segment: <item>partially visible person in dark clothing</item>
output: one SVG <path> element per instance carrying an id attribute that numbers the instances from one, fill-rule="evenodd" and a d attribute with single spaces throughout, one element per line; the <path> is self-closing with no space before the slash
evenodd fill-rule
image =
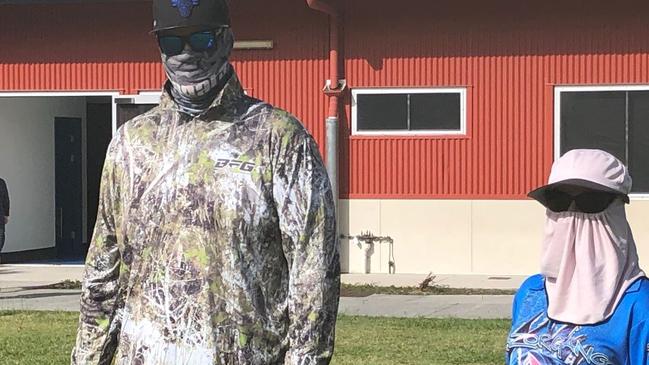
<path id="1" fill-rule="evenodd" d="M 10 211 L 10 203 L 9 196 L 7 188 L 6 183 L 1 177 L 0 180 L 0 253 L 2 250 L 4 245 L 5 239 L 5 225 L 8 223 Z"/>

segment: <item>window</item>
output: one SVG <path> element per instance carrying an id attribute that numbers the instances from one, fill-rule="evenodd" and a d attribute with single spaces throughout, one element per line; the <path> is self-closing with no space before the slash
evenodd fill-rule
<path id="1" fill-rule="evenodd" d="M 559 155 L 576 148 L 598 148 L 611 153 L 626 164 L 633 179 L 632 193 L 649 193 L 649 164 L 646 157 L 649 153 L 649 87 L 633 86 L 621 87 L 599 87 L 583 88 L 573 87 L 557 88 L 556 95 L 555 118 L 557 130 L 556 136 Z"/>
<path id="2" fill-rule="evenodd" d="M 464 134 L 466 129 L 466 115 L 465 111 L 466 99 L 466 90 L 461 88 L 412 89 L 356 89 L 352 91 L 352 119 L 353 135 L 419 135 Z"/>

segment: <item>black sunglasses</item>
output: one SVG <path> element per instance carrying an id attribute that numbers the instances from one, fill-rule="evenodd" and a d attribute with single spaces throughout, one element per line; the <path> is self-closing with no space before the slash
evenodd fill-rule
<path id="1" fill-rule="evenodd" d="M 580 212 L 587 213 L 598 213 L 603 211 L 617 198 L 623 195 L 613 193 L 597 191 L 591 192 L 584 192 L 574 196 L 559 190 L 548 190 L 544 193 L 545 197 L 545 206 L 550 210 L 554 212 L 563 212 L 569 209 L 574 200 L 576 207 Z"/>
<path id="2" fill-rule="evenodd" d="M 164 35 L 158 35 L 158 43 L 161 50 L 166 56 L 174 56 L 180 54 L 184 49 L 186 44 L 189 44 L 194 51 L 203 52 L 212 49 L 216 47 L 216 38 L 223 32 L 223 28 L 219 28 L 221 29 L 196 32 L 186 36 Z"/>

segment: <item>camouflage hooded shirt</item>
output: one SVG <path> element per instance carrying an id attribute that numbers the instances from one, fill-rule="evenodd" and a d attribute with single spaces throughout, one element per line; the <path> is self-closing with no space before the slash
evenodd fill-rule
<path id="1" fill-rule="evenodd" d="M 244 95 L 237 77 L 233 75 L 208 111 L 196 117 L 180 113 L 167 93 L 163 94 L 160 105 L 122 126 L 109 146 L 102 177 L 98 218 L 87 258 L 81 297 L 81 311 L 76 345 L 72 354 L 72 364 L 327 364 L 332 356 L 340 277 L 333 199 L 328 178 L 315 143 L 303 126 L 290 114 Z"/>

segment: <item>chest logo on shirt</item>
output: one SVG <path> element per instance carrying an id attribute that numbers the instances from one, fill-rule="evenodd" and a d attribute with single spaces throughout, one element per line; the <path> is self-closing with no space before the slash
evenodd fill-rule
<path id="1" fill-rule="evenodd" d="M 258 167 L 255 163 L 238 160 L 234 159 L 220 158 L 216 160 L 215 167 L 218 169 L 230 168 L 236 171 L 248 173 L 252 172 L 256 167 Z"/>
<path id="2" fill-rule="evenodd" d="M 507 344 L 507 350 L 511 365 L 615 365 L 606 355 L 595 351 L 594 347 L 587 343 L 587 336 L 579 333 L 579 326 L 551 322 L 544 314 L 540 313 L 514 330 L 509 336 Z"/>

